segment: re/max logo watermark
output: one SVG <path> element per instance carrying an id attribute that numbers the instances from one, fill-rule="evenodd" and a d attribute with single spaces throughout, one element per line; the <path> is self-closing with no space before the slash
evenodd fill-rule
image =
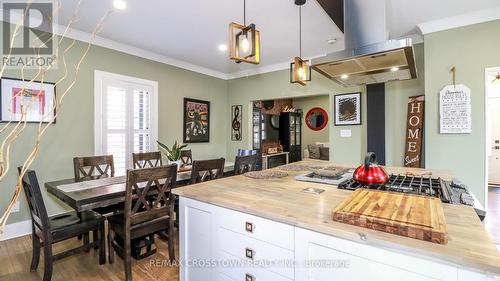
<path id="1" fill-rule="evenodd" d="M 53 1 L 0 1 L 2 9 L 3 22 L 1 42 L 2 53 L 2 66 L 9 68 L 46 68 L 50 66 L 55 67 L 56 57 L 57 36 L 55 36 L 56 18 Z"/>

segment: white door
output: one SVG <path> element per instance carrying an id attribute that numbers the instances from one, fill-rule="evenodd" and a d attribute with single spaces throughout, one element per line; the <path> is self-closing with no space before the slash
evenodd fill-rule
<path id="1" fill-rule="evenodd" d="M 136 78 L 101 72 L 96 72 L 96 114 L 95 118 L 96 134 L 96 146 L 95 150 L 97 155 L 113 155 L 116 175 L 124 175 L 126 170 L 132 168 L 132 153 L 137 152 L 147 152 L 155 149 L 157 116 L 155 106 L 157 106 L 156 99 L 156 87 L 155 82 L 141 80 Z"/>
<path id="2" fill-rule="evenodd" d="M 500 98 L 489 98 L 488 115 L 489 127 L 490 137 L 489 135 L 490 140 L 489 145 L 491 149 L 488 154 L 489 164 L 489 176 L 488 183 L 493 184 L 500 185 Z"/>

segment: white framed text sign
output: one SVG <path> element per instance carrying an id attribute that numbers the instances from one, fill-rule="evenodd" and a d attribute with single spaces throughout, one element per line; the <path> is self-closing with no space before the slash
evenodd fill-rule
<path id="1" fill-rule="evenodd" d="M 471 123 L 471 90 L 465 85 L 450 85 L 443 88 L 440 92 L 440 134 L 466 134 L 472 132 Z"/>

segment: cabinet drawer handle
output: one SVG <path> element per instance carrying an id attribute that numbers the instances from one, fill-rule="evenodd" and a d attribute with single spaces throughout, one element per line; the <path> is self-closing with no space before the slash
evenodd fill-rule
<path id="1" fill-rule="evenodd" d="M 255 281 L 256 279 L 256 277 L 252 275 L 247 273 L 245 276 L 245 281 Z"/>
<path id="2" fill-rule="evenodd" d="M 250 259 L 253 260 L 255 255 L 255 251 L 251 249 L 247 248 L 245 250 L 245 256 Z"/>
<path id="3" fill-rule="evenodd" d="M 253 233 L 255 228 L 255 225 L 253 223 L 247 222 L 245 224 L 245 230 L 250 233 Z"/>

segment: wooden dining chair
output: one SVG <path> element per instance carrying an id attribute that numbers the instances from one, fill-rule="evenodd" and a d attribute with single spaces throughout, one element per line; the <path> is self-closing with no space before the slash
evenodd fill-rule
<path id="1" fill-rule="evenodd" d="M 93 180 L 110 177 L 114 177 L 115 173 L 113 155 L 105 155 L 103 156 L 75 157 L 73 158 L 74 168 L 74 178 L 76 182 L 80 182 L 84 181 Z M 120 207 L 120 203 L 112 206 L 99 208 L 93 210 L 102 215 L 105 215 L 113 213 Z M 88 242 L 89 239 L 83 236 L 85 242 Z M 98 239 L 97 238 L 96 233 L 94 233 L 94 240 Z M 77 238 L 81 239 L 83 237 L 81 235 Z"/>
<path id="2" fill-rule="evenodd" d="M 193 161 L 192 156 L 192 151 L 190 150 L 182 150 L 181 153 L 181 160 L 183 165 L 192 165 Z"/>
<path id="3" fill-rule="evenodd" d="M 113 155 L 107 155 L 103 156 L 77 157 L 73 158 L 74 166 L 74 171 L 75 181 L 78 182 L 100 179 L 110 177 L 114 177 L 115 173 Z M 117 208 L 122 208 L 121 204 L 117 204 L 111 206 L 93 209 L 101 215 L 105 215 L 116 212 Z"/>
<path id="4" fill-rule="evenodd" d="M 133 153 L 132 156 L 134 169 L 139 169 L 155 167 L 162 166 L 162 157 L 161 152 L 142 152 L 140 153 Z M 152 197 L 148 197 L 148 200 L 154 200 L 154 196 Z"/>
<path id="5" fill-rule="evenodd" d="M 247 172 L 259 170 L 259 164 L 261 160 L 261 156 L 257 154 L 253 154 L 255 155 L 240 156 L 236 156 L 234 168 L 234 175 L 238 175 L 243 174 Z"/>
<path id="6" fill-rule="evenodd" d="M 79 214 L 71 213 L 53 216 L 48 216 L 35 171 L 27 170 L 22 179 L 22 184 L 27 200 L 32 221 L 32 251 L 31 271 L 35 271 L 38 267 L 40 256 L 41 247 L 43 247 L 44 257 L 44 270 L 43 281 L 47 281 L 51 280 L 54 260 L 55 261 L 83 251 L 87 251 L 94 246 L 99 246 L 99 265 L 104 264 L 106 260 L 105 249 L 104 218 L 95 212 L 87 211 Z M 52 245 L 56 243 L 87 234 L 91 231 L 98 234 L 98 239 L 90 243 L 83 243 L 83 245 L 54 255 Z M 17 170 L 21 172 L 21 166 Z"/>
<path id="7" fill-rule="evenodd" d="M 198 161 L 200 160 L 193 161 L 193 164 L 191 174 L 190 184 L 193 184 L 205 181 L 213 180 L 218 178 L 222 178 L 224 171 L 225 161 L 224 157 L 219 159 L 205 160 Z"/>
<path id="8" fill-rule="evenodd" d="M 169 257 L 170 261 L 174 261 L 175 257 L 174 249 L 173 218 L 174 209 L 173 202 L 173 194 L 170 192 L 175 186 L 177 174 L 177 165 L 171 165 L 151 168 L 129 170 L 127 174 L 125 203 L 124 212 L 108 217 L 109 230 L 108 228 L 108 236 L 109 262 L 114 264 L 114 257 L 115 251 L 124 260 L 126 281 L 132 281 L 131 258 L 131 240 L 143 237 L 166 230 L 168 234 L 168 243 Z M 154 197 L 154 201 L 146 200 L 152 196 Z"/>
<path id="9" fill-rule="evenodd" d="M 108 177 L 114 177 L 115 171 L 114 166 L 113 155 L 107 155 L 105 156 L 77 157 L 73 158 L 74 166 L 74 177 L 77 182 L 88 180 L 93 180 Z"/>
<path id="10" fill-rule="evenodd" d="M 248 149 L 238 149 L 237 154 L 237 156 L 244 156 L 255 155 L 259 155 L 259 158 L 257 162 L 256 170 L 261 170 L 262 168 L 262 161 L 261 154 L 258 150 Z"/>
<path id="11" fill-rule="evenodd" d="M 148 168 L 153 167 L 162 166 L 162 157 L 161 152 L 143 152 L 141 153 L 134 153 L 132 154 L 134 169 Z"/>

